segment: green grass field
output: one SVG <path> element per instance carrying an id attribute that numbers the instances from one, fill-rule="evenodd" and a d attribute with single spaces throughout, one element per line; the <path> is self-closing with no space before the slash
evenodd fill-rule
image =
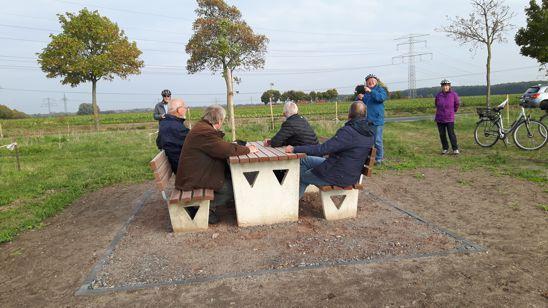
<path id="1" fill-rule="evenodd" d="M 147 164 L 157 151 L 154 142 L 156 125 L 134 126 L 130 129 L 108 130 L 99 132 L 71 133 L 71 129 L 61 130 L 54 135 L 30 136 L 40 125 L 48 125 L 46 121 L 61 121 L 57 119 L 26 119 L 17 121 L 2 121 L 4 134 L 11 137 L 11 131 L 23 132 L 17 139 L 20 148 L 22 171 L 17 171 L 13 152 L 0 148 L 0 242 L 9 241 L 23 230 L 39 227 L 45 218 L 52 216 L 81 196 L 91 191 L 114 184 L 142 182 L 153 178 Z M 548 179 L 546 153 L 548 147 L 532 152 L 521 151 L 511 144 L 506 148 L 501 141 L 492 148 L 481 148 L 473 142 L 473 132 L 477 118 L 473 115 L 467 115 L 458 119 L 456 129 L 462 153 L 459 157 L 439 155 L 440 146 L 435 123 L 427 121 L 400 123 L 386 123 L 384 136 L 387 162 L 377 172 L 423 168 L 454 168 L 458 170 L 489 170 L 494 176 L 507 175 L 528 180 L 545 187 Z M 246 140 L 260 140 L 271 137 L 279 127 L 279 121 L 273 131 L 265 119 L 249 117 L 246 121 L 238 120 L 237 137 Z M 312 117 L 311 123 L 319 136 L 330 137 L 344 123 L 334 121 L 332 117 Z M 134 114 L 120 116 L 111 115 L 113 120 L 125 123 L 123 119 L 134 119 Z M 0 139 L 0 145 L 11 142 L 11 138 Z M 36 126 L 26 126 L 34 120 L 38 121 Z M 309 105 L 317 108 L 322 105 Z"/>
<path id="2" fill-rule="evenodd" d="M 82 131 L 91 131 L 95 128 L 92 116 L 78 116 L 32 118 L 17 120 L 0 120 L 5 136 L 12 137 L 18 137 L 27 135 L 67 133 L 73 130 Z M 427 113 L 432 114 L 436 111 L 433 104 L 433 98 L 391 100 L 386 103 L 386 117 L 423 114 Z M 107 114 L 100 114 L 100 119 L 104 129 L 123 126 L 145 129 L 156 125 L 151 112 L 147 113 Z M 336 103 L 330 102 L 329 103 L 301 104 L 298 112 L 303 115 L 335 119 Z M 237 105 L 235 109 L 236 119 L 270 118 L 270 109 L 268 105 L 251 106 Z M 461 112 L 474 112 L 475 107 L 485 106 L 484 96 L 473 96 L 471 97 L 462 97 L 462 107 Z M 341 102 L 337 104 L 339 117 L 343 118 L 348 109 L 350 102 Z M 203 107 L 191 108 L 190 119 L 196 119 L 201 115 Z M 281 116 L 283 104 L 274 104 L 273 109 L 274 116 Z M 502 102 L 506 96 L 493 96 L 493 102 Z M 517 106 L 518 96 L 512 95 L 511 100 L 512 105 Z"/>

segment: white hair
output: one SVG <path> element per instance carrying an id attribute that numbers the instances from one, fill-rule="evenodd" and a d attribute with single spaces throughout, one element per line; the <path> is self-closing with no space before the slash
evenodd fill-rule
<path id="1" fill-rule="evenodd" d="M 178 98 L 175 98 L 170 101 L 168 105 L 168 113 L 172 114 L 176 113 L 178 108 L 186 106 L 183 100 Z"/>
<path id="2" fill-rule="evenodd" d="M 283 110 L 285 114 L 286 117 L 289 117 L 298 113 L 298 105 L 293 102 L 286 102 L 284 105 Z"/>

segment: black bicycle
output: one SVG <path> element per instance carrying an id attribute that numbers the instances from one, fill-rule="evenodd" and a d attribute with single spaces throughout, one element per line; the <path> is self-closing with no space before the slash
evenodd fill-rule
<path id="1" fill-rule="evenodd" d="M 524 150 L 536 150 L 542 148 L 546 143 L 548 139 L 548 129 L 542 122 L 531 119 L 530 115 L 526 115 L 524 107 L 521 105 L 521 111 L 517 119 L 511 125 L 509 129 L 504 129 L 501 112 L 507 104 L 508 100 L 506 101 L 491 109 L 481 108 L 477 108 L 477 112 L 480 118 L 478 122 L 474 133 L 474 137 L 477 144 L 483 147 L 492 147 L 500 138 L 508 145 L 508 136 L 513 133 L 513 140 L 517 147 Z"/>

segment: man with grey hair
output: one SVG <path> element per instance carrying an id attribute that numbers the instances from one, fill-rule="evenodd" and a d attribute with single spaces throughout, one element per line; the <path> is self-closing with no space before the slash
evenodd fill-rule
<path id="1" fill-rule="evenodd" d="M 288 102 L 284 104 L 283 113 L 285 120 L 282 124 L 280 129 L 272 139 L 264 142 L 265 146 L 280 147 L 289 145 L 293 146 L 310 145 L 315 145 L 319 143 L 316 134 L 305 118 L 298 114 L 298 106 L 293 102 Z"/>
<path id="2" fill-rule="evenodd" d="M 224 108 L 218 105 L 213 105 L 206 108 L 205 112 L 201 120 L 196 123 L 190 131 L 186 138 L 179 161 L 179 166 L 175 182 L 175 188 L 185 191 L 197 189 L 213 189 L 215 193 L 214 199 L 211 203 L 211 208 L 208 222 L 214 224 L 218 222 L 218 218 L 215 213 L 214 208 L 220 205 L 225 205 L 233 200 L 233 195 L 232 182 L 229 169 L 227 167 L 227 160 L 230 156 L 243 155 L 257 152 L 257 148 L 253 146 L 241 146 L 237 144 L 228 142 L 223 139 L 225 134 L 220 130 L 227 114 Z"/>
<path id="3" fill-rule="evenodd" d="M 167 108 L 168 113 L 163 116 L 163 120 L 159 124 L 159 131 L 160 147 L 164 150 L 173 171 L 176 175 L 179 163 L 179 159 L 184 142 L 189 130 L 185 125 L 185 117 L 187 110 L 185 103 L 182 99 L 177 98 L 170 101 Z"/>

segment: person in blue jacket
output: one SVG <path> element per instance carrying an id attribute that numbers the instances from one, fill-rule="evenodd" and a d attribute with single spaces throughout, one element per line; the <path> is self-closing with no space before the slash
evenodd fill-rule
<path id="1" fill-rule="evenodd" d="M 184 125 L 187 108 L 182 99 L 174 99 L 169 102 L 167 110 L 168 112 L 163 117 L 163 119 L 159 125 L 160 147 L 164 150 L 172 169 L 173 173 L 177 174 L 177 169 L 179 164 L 179 160 L 184 142 L 190 130 Z"/>
<path id="2" fill-rule="evenodd" d="M 376 164 L 380 165 L 384 157 L 383 140 L 384 114 L 384 102 L 388 99 L 388 95 L 385 89 L 378 84 L 378 77 L 373 74 L 368 74 L 365 79 L 366 84 L 364 88 L 365 94 L 359 94 L 358 99 L 363 101 L 367 108 L 367 120 L 372 123 L 374 129 L 375 135 L 376 160 Z"/>
<path id="3" fill-rule="evenodd" d="M 299 197 L 302 197 L 308 185 L 314 185 L 323 186 L 332 185 L 344 187 L 353 185 L 359 182 L 362 168 L 374 144 L 374 132 L 365 117 L 366 111 L 365 105 L 362 102 L 358 101 L 351 104 L 349 111 L 348 120 L 343 127 L 338 130 L 334 136 L 322 144 L 315 145 L 291 146 L 286 146 L 285 151 L 289 153 L 305 153 L 309 156 L 301 159 L 300 176 Z M 325 159 L 323 155 L 330 155 Z"/>

